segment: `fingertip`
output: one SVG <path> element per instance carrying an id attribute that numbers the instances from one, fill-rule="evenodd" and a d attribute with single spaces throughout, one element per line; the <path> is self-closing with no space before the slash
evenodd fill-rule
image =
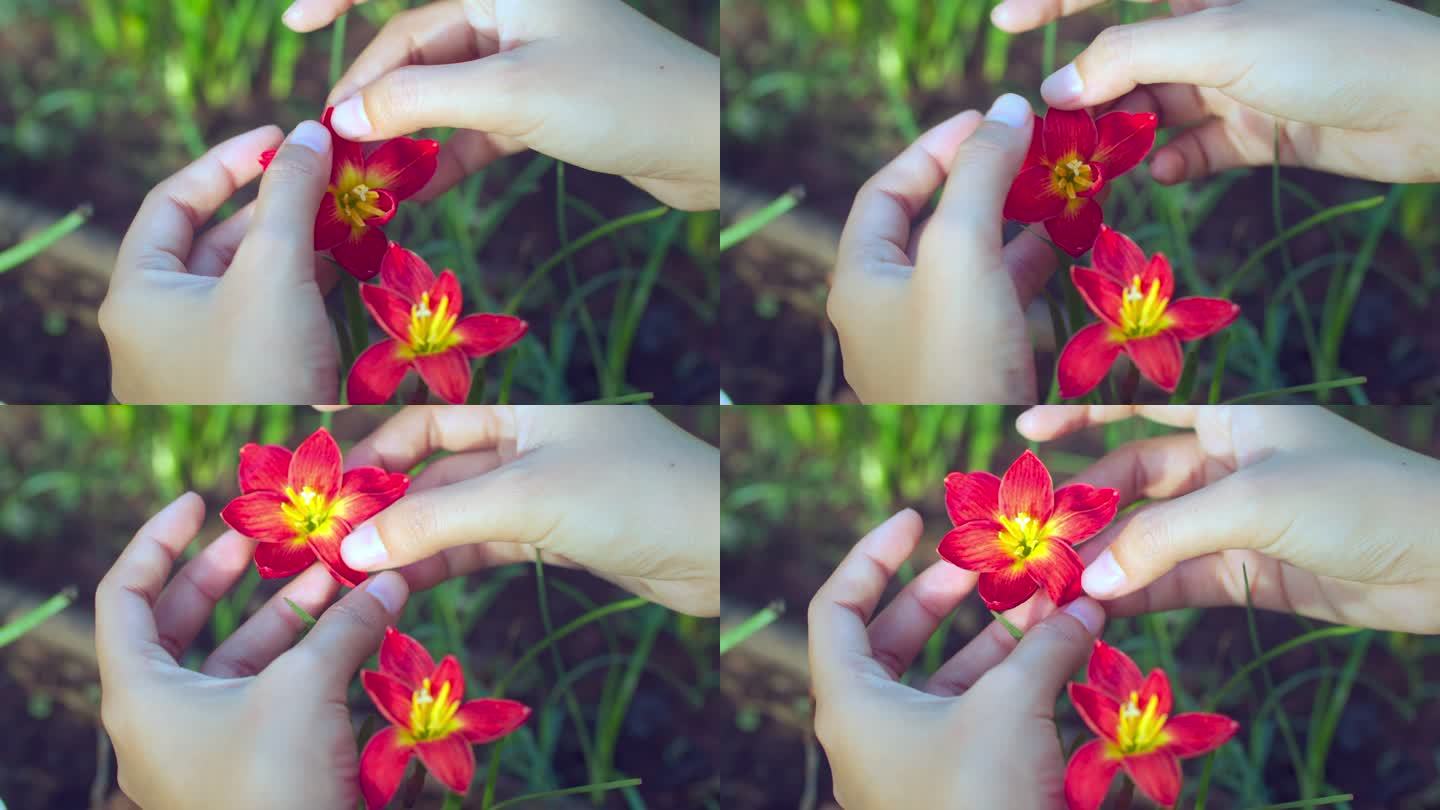
<path id="1" fill-rule="evenodd" d="M 398 616 L 403 609 L 410 593 L 408 581 L 397 572 L 385 571 L 371 578 L 365 585 L 365 591 L 376 599 L 393 616 Z"/>
<path id="2" fill-rule="evenodd" d="M 1044 417 L 1038 407 L 1032 407 L 1021 413 L 1016 419 L 1015 425 L 1018 432 L 1027 439 L 1034 441 L 1043 441 L 1045 437 L 1043 433 Z"/>
<path id="3" fill-rule="evenodd" d="M 312 120 L 308 120 L 300 123 L 286 140 L 286 144 L 295 144 L 303 147 L 319 155 L 327 154 L 331 147 L 331 136 L 329 130 L 321 123 Z"/>
<path id="4" fill-rule="evenodd" d="M 344 562 L 352 568 L 362 571 L 370 571 L 385 567 L 388 562 L 388 553 L 379 535 L 378 531 L 373 524 L 363 524 L 341 541 L 341 555 Z"/>
<path id="5" fill-rule="evenodd" d="M 1150 174 L 1157 182 L 1167 185 L 1171 185 L 1183 181 L 1184 169 L 1184 158 L 1173 150 L 1162 148 L 1153 154 L 1150 161 Z"/>
<path id="6" fill-rule="evenodd" d="M 1126 576 L 1110 550 L 1106 548 L 1082 573 L 1082 586 L 1085 592 L 1096 599 L 1110 599 L 1121 595 L 1126 583 Z"/>
<path id="7" fill-rule="evenodd" d="M 1091 636 L 1098 638 L 1103 630 L 1107 615 L 1103 606 L 1094 599 L 1082 596 L 1063 607 L 1062 612 L 1073 617 L 1082 624 Z"/>
<path id="8" fill-rule="evenodd" d="M 330 124 L 340 136 L 353 140 L 362 140 L 372 135 L 374 130 L 366 109 L 363 95 L 355 95 L 335 105 Z"/>
<path id="9" fill-rule="evenodd" d="M 1071 62 L 1053 73 L 1042 82 L 1041 89 L 1042 96 L 1049 105 L 1063 109 L 1071 109 L 1083 106 L 1082 98 L 1085 90 L 1085 83 L 1075 63 Z"/>
<path id="10" fill-rule="evenodd" d="M 1029 101 L 1022 96 L 1012 93 L 1006 93 L 996 98 L 991 107 L 984 116 L 986 120 L 1001 123 L 1013 129 L 1027 129 L 1032 126 L 1033 112 Z"/>

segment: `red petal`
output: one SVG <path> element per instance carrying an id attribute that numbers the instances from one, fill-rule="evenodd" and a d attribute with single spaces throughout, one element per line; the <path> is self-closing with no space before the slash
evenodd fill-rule
<path id="1" fill-rule="evenodd" d="M 1163 729 L 1168 741 L 1164 749 L 1177 757 L 1188 758 L 1207 753 L 1219 747 L 1231 739 L 1239 731 L 1239 724 L 1230 718 L 1219 714 L 1201 713 L 1186 713 L 1170 718 Z"/>
<path id="2" fill-rule="evenodd" d="M 1170 304 L 1165 313 L 1173 324 L 1169 330 L 1178 340 L 1185 341 L 1197 340 L 1214 334 L 1231 325 L 1239 316 L 1241 310 L 1237 304 L 1222 299 L 1193 297 L 1177 300 Z"/>
<path id="3" fill-rule="evenodd" d="M 1077 157 L 1089 163 L 1098 143 L 1098 135 L 1096 123 L 1088 110 L 1062 110 L 1051 108 L 1046 113 L 1043 127 L 1044 153 L 1046 161 L 1052 165 Z"/>
<path id="4" fill-rule="evenodd" d="M 438 695 L 443 684 L 449 684 L 449 699 L 456 701 L 463 701 L 465 690 L 465 683 L 463 674 L 457 658 L 452 655 L 446 655 L 429 675 L 431 682 L 432 695 Z"/>
<path id="5" fill-rule="evenodd" d="M 395 393 L 411 366 L 411 361 L 404 353 L 405 346 L 398 341 L 387 340 L 367 348 L 356 360 L 347 378 L 347 401 L 352 405 L 376 405 L 386 403 Z"/>
<path id="6" fill-rule="evenodd" d="M 403 779 L 406 768 L 415 751 L 412 743 L 405 742 L 397 728 L 389 726 L 376 733 L 365 746 L 360 759 L 360 781 L 362 793 L 368 810 L 378 810 L 390 802 Z"/>
<path id="7" fill-rule="evenodd" d="M 1038 165 L 1042 165 L 1044 154 L 1044 141 L 1043 137 L 1044 125 L 1044 118 L 1036 114 L 1033 119 L 1032 135 L 1025 160 L 1022 166 L 1022 171 Z"/>
<path id="8" fill-rule="evenodd" d="M 1136 275 L 1142 275 L 1147 267 L 1147 260 L 1144 253 L 1134 241 L 1124 234 L 1103 224 L 1093 247 L 1092 262 L 1095 270 L 1112 278 L 1123 285 Z"/>
<path id="9" fill-rule="evenodd" d="M 991 473 L 982 471 L 968 474 L 953 471 L 945 478 L 945 499 L 947 512 L 953 524 L 957 526 L 973 520 L 994 520 L 998 512 L 1000 479 Z"/>
<path id="10" fill-rule="evenodd" d="M 401 473 L 391 473 L 375 467 L 360 467 L 344 472 L 334 515 L 343 519 L 351 526 L 358 526 L 403 496 L 409 485 L 409 477 Z"/>
<path id="11" fill-rule="evenodd" d="M 410 686 L 412 691 L 419 688 L 424 678 L 429 677 L 436 668 L 436 664 L 429 652 L 415 639 L 392 626 L 387 628 L 379 653 L 379 665 L 382 672 L 389 675 Z"/>
<path id="12" fill-rule="evenodd" d="M 1053 536 L 1062 538 L 1072 545 L 1076 545 L 1094 536 L 1113 520 L 1118 508 L 1118 491 L 1110 488 L 1099 488 L 1084 484 L 1072 484 L 1056 491 L 1054 508 L 1049 522 L 1049 526 Z"/>
<path id="13" fill-rule="evenodd" d="M 1148 703 L 1152 696 L 1157 697 L 1157 713 L 1168 715 L 1173 709 L 1173 695 L 1167 674 L 1162 669 L 1152 669 L 1143 681 L 1138 694 L 1138 704 L 1143 709 Z"/>
<path id="14" fill-rule="evenodd" d="M 1033 452 L 1026 450 L 1012 464 L 1001 479 L 999 491 L 999 507 L 1002 514 L 1012 518 L 1024 514 L 1040 522 L 1047 520 L 1053 511 L 1054 500 L 1052 479 L 1046 467 Z"/>
<path id="15" fill-rule="evenodd" d="M 1088 393 L 1105 378 L 1122 348 L 1121 344 L 1110 339 L 1114 328 L 1103 322 L 1086 326 L 1073 335 L 1062 351 L 1057 363 L 1057 372 L 1061 396 L 1066 399 L 1081 397 Z"/>
<path id="16" fill-rule="evenodd" d="M 381 283 L 387 288 L 413 302 L 418 302 L 424 292 L 428 292 L 436 282 L 436 276 L 426 262 L 415 253 L 406 249 L 397 243 L 391 242 L 381 263 Z"/>
<path id="17" fill-rule="evenodd" d="M 989 610 L 1002 611 L 1018 606 L 1030 598 L 1038 590 L 1038 586 L 1023 569 L 1017 571 L 1013 566 L 1002 571 L 993 571 L 980 573 L 977 590 Z"/>
<path id="18" fill-rule="evenodd" d="M 262 152 L 259 158 L 259 163 L 262 167 L 262 169 L 268 169 L 268 167 L 278 153 L 278 149 L 269 149 Z"/>
<path id="19" fill-rule="evenodd" d="M 421 190 L 435 174 L 438 166 L 439 143 L 435 140 L 400 137 L 386 142 L 366 159 L 366 184 L 373 189 L 385 189 L 398 200 L 404 200 Z"/>
<path id="20" fill-rule="evenodd" d="M 466 793 L 475 771 L 475 761 L 473 749 L 463 736 L 457 733 L 433 741 L 417 743 L 417 751 L 422 761 L 433 776 L 453 792 L 462 794 Z"/>
<path id="21" fill-rule="evenodd" d="M 351 225 L 340 217 L 338 208 L 333 194 L 328 193 L 322 198 L 314 229 L 314 248 L 317 253 L 331 250 L 341 243 L 349 239 L 352 232 Z"/>
<path id="22" fill-rule="evenodd" d="M 1091 685 L 1072 682 L 1067 685 L 1071 701 L 1080 717 L 1093 732 L 1107 741 L 1115 742 L 1118 726 L 1120 703 L 1115 697 Z"/>
<path id="23" fill-rule="evenodd" d="M 1103 212 L 1099 204 L 1092 199 L 1078 198 L 1069 203 L 1062 213 L 1045 221 L 1047 233 L 1055 244 L 1072 256 L 1079 257 L 1093 246 L 1103 222 Z"/>
<path id="24" fill-rule="evenodd" d="M 367 309 L 375 320 L 389 336 L 402 343 L 408 345 L 410 338 L 410 323 L 414 302 L 419 301 L 419 296 L 410 299 L 386 286 L 369 284 L 361 286 L 361 295 Z"/>
<path id="25" fill-rule="evenodd" d="M 1043 164 L 1021 170 L 1007 194 L 1003 210 L 1003 217 L 1008 220 L 1029 223 L 1046 221 L 1064 212 L 1067 198 L 1056 192 L 1051 169 Z"/>
<path id="26" fill-rule="evenodd" d="M 347 238 L 330 248 L 330 252 L 337 262 L 349 273 L 360 281 L 368 281 L 379 273 L 380 265 L 389 242 L 383 231 L 378 228 L 366 228 L 357 241 Z"/>
<path id="27" fill-rule="evenodd" d="M 328 431 L 323 427 L 318 429 L 302 442 L 293 455 L 289 470 L 289 485 L 298 491 L 307 486 L 327 499 L 334 498 L 338 492 L 341 479 L 341 452 L 338 445 Z"/>
<path id="28" fill-rule="evenodd" d="M 443 299 L 448 300 L 447 311 L 451 313 L 459 313 L 463 308 L 463 294 L 458 280 L 453 272 L 445 269 L 439 276 L 433 286 L 429 291 L 432 306 L 436 306 Z"/>
<path id="29" fill-rule="evenodd" d="M 1126 173 L 1140 162 L 1151 150 L 1155 143 L 1158 118 L 1154 113 L 1131 113 L 1116 111 L 1101 116 L 1096 122 L 1098 137 L 1098 147 L 1090 160 L 1103 165 L 1106 176 L 1113 178 Z"/>
<path id="30" fill-rule="evenodd" d="M 1114 777 L 1121 766 L 1120 761 L 1106 756 L 1106 743 L 1102 740 L 1092 740 L 1075 751 L 1066 767 L 1064 788 L 1067 810 L 1099 810 L 1108 792 Z"/>
<path id="31" fill-rule="evenodd" d="M 322 122 L 331 132 L 333 152 L 331 178 L 331 183 L 334 184 L 348 166 L 358 173 L 364 173 L 365 163 L 362 144 L 344 138 L 334 131 L 330 123 L 334 107 L 326 108 L 322 118 Z"/>
<path id="32" fill-rule="evenodd" d="M 530 708 L 516 701 L 486 698 L 463 703 L 455 718 L 461 723 L 459 733 L 469 744 L 482 744 L 492 742 L 514 732 L 527 720 L 531 713 Z"/>
<path id="33" fill-rule="evenodd" d="M 528 330 L 528 324 L 523 320 L 510 316 L 494 314 L 480 314 L 465 317 L 456 324 L 454 331 L 462 339 L 459 347 L 466 355 L 476 358 L 491 356 L 511 347 L 524 337 Z"/>
<path id="34" fill-rule="evenodd" d="M 288 470 L 292 453 L 286 448 L 273 445 L 262 445 L 248 443 L 241 447 L 238 471 L 239 485 L 242 492 L 268 491 L 281 492 L 288 482 Z"/>
<path id="35" fill-rule="evenodd" d="M 1168 300 L 1174 296 L 1174 276 L 1169 262 L 1163 253 L 1156 253 L 1151 259 L 1142 276 L 1142 290 L 1148 292 L 1149 288 L 1153 282 L 1158 279 L 1160 283 L 1159 290 L 1159 295 Z"/>
<path id="36" fill-rule="evenodd" d="M 1071 268 L 1072 282 L 1090 310 L 1111 325 L 1120 327 L 1125 285 L 1106 274 L 1084 267 L 1075 266 Z"/>
<path id="37" fill-rule="evenodd" d="M 1004 547 L 998 537 L 1004 529 L 1001 524 L 992 520 L 976 520 L 962 524 L 948 532 L 939 543 L 937 551 L 942 558 L 961 568 L 975 572 L 1002 571 L 1015 565 L 1016 560 Z"/>
<path id="38" fill-rule="evenodd" d="M 468 398 L 472 383 L 473 373 L 469 359 L 464 352 L 457 347 L 439 354 L 415 357 L 413 363 L 425 382 L 434 393 L 446 402 L 457 405 L 464 404 Z"/>
<path id="39" fill-rule="evenodd" d="M 1183 371 L 1184 357 L 1178 340 L 1172 332 L 1162 332 L 1151 337 L 1125 341 L 1123 348 L 1138 368 L 1141 374 L 1167 392 L 1174 392 Z"/>
<path id="40" fill-rule="evenodd" d="M 387 721 L 400 728 L 408 730 L 414 689 L 402 680 L 386 673 L 367 670 L 361 670 L 362 685 L 374 704 Z"/>
<path id="41" fill-rule="evenodd" d="M 382 212 L 365 220 L 365 224 L 372 228 L 383 226 L 393 219 L 398 210 L 398 201 L 388 191 L 380 190 L 375 205 Z"/>
<path id="42" fill-rule="evenodd" d="M 331 518 L 331 530 L 323 535 L 319 534 L 311 535 L 309 544 L 316 557 L 324 564 L 336 581 L 351 588 L 357 587 L 365 581 L 367 574 L 352 568 L 343 561 L 340 551 L 341 540 L 352 532 L 351 526 L 341 518 Z"/>
<path id="43" fill-rule="evenodd" d="M 1171 806 L 1178 800 L 1181 786 L 1181 773 L 1178 759 L 1166 750 L 1162 749 L 1150 754 L 1126 757 L 1120 762 L 1140 791 L 1157 803 L 1165 807 Z"/>
<path id="44" fill-rule="evenodd" d="M 1044 552 L 1032 555 L 1026 562 L 1026 568 L 1032 579 L 1046 590 L 1052 601 L 1057 605 L 1065 605 L 1082 595 L 1081 576 L 1085 565 L 1073 548 L 1062 540 L 1052 539 L 1046 542 Z"/>
<path id="45" fill-rule="evenodd" d="M 273 491 L 256 491 L 241 496 L 229 502 L 222 510 L 220 516 L 225 523 L 246 537 L 265 543 L 277 543 L 289 541 L 296 537 L 296 532 L 281 511 L 281 506 L 289 502 L 285 496 Z"/>
<path id="46" fill-rule="evenodd" d="M 1108 694 L 1117 700 L 1128 697 L 1132 692 L 1138 692 L 1142 685 L 1142 675 L 1138 667 L 1132 659 L 1118 648 L 1097 640 L 1087 667 L 1087 679 L 1090 686 Z"/>
<path id="47" fill-rule="evenodd" d="M 261 577 L 266 579 L 281 578 L 295 575 L 310 567 L 315 562 L 316 557 L 307 541 L 301 542 L 286 541 L 281 543 L 263 543 L 257 546 L 254 553 L 254 560 Z"/>

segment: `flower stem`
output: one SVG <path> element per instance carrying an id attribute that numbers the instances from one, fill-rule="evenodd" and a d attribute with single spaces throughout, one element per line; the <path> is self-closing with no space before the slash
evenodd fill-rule
<path id="1" fill-rule="evenodd" d="M 369 334 L 365 308 L 361 299 L 360 282 L 348 273 L 342 273 L 341 283 L 343 287 L 343 291 L 346 315 L 349 326 L 351 346 L 357 358 L 368 346 Z"/>
<path id="2" fill-rule="evenodd" d="M 1114 806 L 1115 810 L 1130 810 L 1133 803 L 1135 784 L 1131 779 L 1125 777 L 1121 791 Z"/>
<path id="3" fill-rule="evenodd" d="M 1119 404 L 1135 404 L 1137 396 L 1139 381 L 1139 372 L 1138 367 L 1132 363 L 1121 387 Z"/>
<path id="4" fill-rule="evenodd" d="M 403 807 L 407 810 L 414 808 L 419 799 L 422 792 L 426 776 L 426 769 L 417 757 L 411 764 L 412 769 L 410 778 L 405 789 Z"/>

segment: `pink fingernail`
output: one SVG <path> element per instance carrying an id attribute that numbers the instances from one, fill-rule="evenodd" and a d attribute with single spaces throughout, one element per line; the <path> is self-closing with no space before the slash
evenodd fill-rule
<path id="1" fill-rule="evenodd" d="M 354 96 L 335 107 L 330 123 L 337 133 L 351 139 L 358 139 L 366 137 L 372 133 L 373 127 L 365 110 L 363 96 Z"/>
<path id="2" fill-rule="evenodd" d="M 1071 63 L 1062 68 L 1044 80 L 1041 86 L 1042 95 L 1049 102 L 1053 104 L 1060 104 L 1078 101 L 1084 91 L 1084 83 L 1075 64 Z"/>
<path id="3" fill-rule="evenodd" d="M 1108 548 L 1086 568 L 1082 576 L 1082 586 L 1087 593 L 1096 598 L 1107 598 L 1117 593 L 1125 584 L 1125 575 Z"/>
<path id="4" fill-rule="evenodd" d="M 345 563 L 353 568 L 363 571 L 383 567 L 388 559 L 388 554 L 374 526 L 367 524 L 359 527 L 343 540 L 341 546 L 341 555 Z"/>

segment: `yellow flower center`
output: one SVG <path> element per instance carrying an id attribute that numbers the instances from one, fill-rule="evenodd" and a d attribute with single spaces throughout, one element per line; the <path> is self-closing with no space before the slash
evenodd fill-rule
<path id="1" fill-rule="evenodd" d="M 409 734 L 417 741 L 424 741 L 440 739 L 457 730 L 460 724 L 454 719 L 461 704 L 450 696 L 450 685 L 448 681 L 440 685 L 439 693 L 432 693 L 432 684 L 430 678 L 425 678 L 420 688 L 412 693 Z"/>
<path id="2" fill-rule="evenodd" d="M 422 294 L 420 302 L 412 307 L 409 329 L 410 351 L 419 356 L 438 354 L 448 350 L 459 344 L 461 338 L 453 332 L 459 313 L 450 311 L 450 302 L 448 296 L 442 296 L 439 301 L 432 306 L 429 292 Z"/>
<path id="3" fill-rule="evenodd" d="M 1139 705 L 1139 692 L 1132 692 L 1126 702 L 1122 703 L 1119 712 L 1115 743 L 1111 746 L 1117 754 L 1124 756 L 1141 755 L 1151 753 L 1167 742 L 1168 738 L 1163 729 L 1169 716 L 1158 712 L 1158 695 L 1151 695 L 1142 711 Z"/>
<path id="4" fill-rule="evenodd" d="M 1089 190 L 1094 184 L 1093 168 L 1089 164 L 1074 155 L 1053 165 L 1052 170 L 1052 178 L 1055 190 L 1060 195 L 1072 200 L 1084 192 Z"/>
<path id="5" fill-rule="evenodd" d="M 335 503 L 308 486 L 304 486 L 298 493 L 292 487 L 286 486 L 284 493 L 290 502 L 281 505 L 281 511 L 295 531 L 298 538 L 306 538 L 328 528 Z"/>
<path id="6" fill-rule="evenodd" d="M 342 177 L 339 186 L 329 186 L 329 192 L 333 195 L 340 219 L 350 225 L 353 234 L 356 238 L 366 229 L 366 220 L 383 215 L 383 211 L 377 204 L 380 196 L 378 191 L 370 189 L 365 183 Z"/>
<path id="7" fill-rule="evenodd" d="M 999 521 L 1004 528 L 999 537 L 1003 547 L 1018 563 L 1048 553 L 1047 541 L 1049 534 L 1047 526 L 1024 512 L 1014 516 L 1000 516 Z"/>
<path id="8" fill-rule="evenodd" d="M 1136 274 L 1132 279 L 1131 284 L 1124 290 L 1120 316 L 1122 337 L 1132 339 L 1150 337 L 1163 331 L 1171 324 L 1166 314 L 1169 299 L 1160 295 L 1161 282 L 1158 278 L 1151 281 L 1148 290 L 1142 289 L 1142 278 Z"/>

